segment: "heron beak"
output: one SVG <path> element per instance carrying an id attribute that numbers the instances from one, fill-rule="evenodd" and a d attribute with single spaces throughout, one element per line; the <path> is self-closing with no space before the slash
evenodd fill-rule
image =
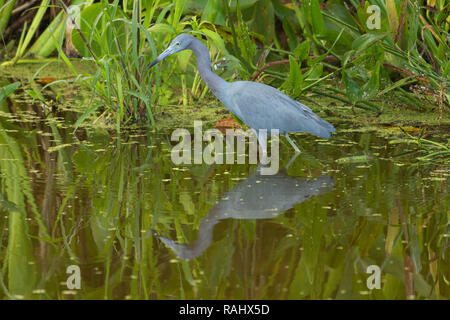
<path id="1" fill-rule="evenodd" d="M 147 69 L 149 69 L 159 62 L 166 58 L 167 57 L 174 53 L 174 49 L 173 48 L 169 46 L 166 50 L 161 53 L 148 67 Z"/>

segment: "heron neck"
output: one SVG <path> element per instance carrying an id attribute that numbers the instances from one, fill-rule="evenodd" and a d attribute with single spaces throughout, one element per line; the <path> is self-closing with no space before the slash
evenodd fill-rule
<path id="1" fill-rule="evenodd" d="M 224 80 L 211 70 L 211 62 L 208 49 L 202 42 L 197 39 L 193 39 L 191 43 L 190 48 L 195 54 L 197 59 L 197 67 L 200 75 L 212 92 L 220 99 L 222 94 L 229 84 L 228 82 Z"/>

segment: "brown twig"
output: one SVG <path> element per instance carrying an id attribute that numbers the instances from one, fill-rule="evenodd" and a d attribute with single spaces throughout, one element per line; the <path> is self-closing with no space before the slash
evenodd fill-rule
<path id="1" fill-rule="evenodd" d="M 406 76 L 413 77 L 417 80 L 424 83 L 429 83 L 431 82 L 427 79 L 423 77 L 415 75 L 414 73 L 408 70 L 402 69 L 400 68 L 385 62 L 384 61 L 383 66 L 386 68 L 396 71 L 401 74 Z"/>
<path id="2" fill-rule="evenodd" d="M 264 70 L 272 66 L 277 65 L 288 63 L 289 63 L 289 60 L 279 60 L 281 61 L 276 61 L 265 63 L 255 74 L 252 78 L 252 81 L 255 81 Z"/>
<path id="3" fill-rule="evenodd" d="M 252 81 L 255 81 L 260 75 L 264 70 L 274 65 L 284 64 L 289 63 L 289 60 L 281 60 L 279 61 L 269 62 L 263 65 L 255 74 L 252 78 Z M 328 55 L 328 56 L 323 59 L 326 60 L 330 60 L 336 64 L 339 65 L 340 61 L 335 57 L 331 55 Z M 319 56 L 312 56 L 309 58 L 314 59 L 319 58 Z M 293 58 L 297 61 L 299 60 L 297 58 Z"/>
<path id="4" fill-rule="evenodd" d="M 80 28 L 76 22 L 69 14 L 69 10 L 66 4 L 61 0 L 59 0 L 59 2 L 65 13 L 68 17 L 68 19 L 70 19 L 78 33 L 82 39 L 91 55 L 95 60 L 96 58 L 96 56 L 93 51 L 89 43 L 82 32 Z"/>
<path id="5" fill-rule="evenodd" d="M 403 75 L 408 76 L 414 77 L 419 81 L 423 83 L 429 83 L 431 82 L 427 79 L 416 75 L 412 72 L 408 70 L 403 69 L 385 62 L 383 64 L 384 67 L 395 71 Z M 264 70 L 272 66 L 277 65 L 289 63 L 289 60 L 279 60 L 281 61 L 277 61 L 269 62 L 263 65 L 255 74 L 252 78 L 252 81 L 255 81 L 261 74 Z M 334 62 L 340 63 L 340 61 L 335 57 L 330 55 L 325 58 L 326 59 L 331 60 Z M 311 59 L 315 59 L 319 57 L 317 56 L 311 56 Z"/>
<path id="6" fill-rule="evenodd" d="M 34 0 L 26 2 L 25 3 L 17 7 L 11 12 L 11 16 L 14 16 L 20 13 L 21 13 L 33 5 L 37 2 L 37 0 Z"/>

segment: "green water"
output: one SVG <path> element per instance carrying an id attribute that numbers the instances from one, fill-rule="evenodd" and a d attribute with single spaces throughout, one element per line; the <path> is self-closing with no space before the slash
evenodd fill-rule
<path id="1" fill-rule="evenodd" d="M 303 151 L 286 170 L 274 176 L 260 176 L 256 164 L 175 165 L 170 158 L 171 147 L 170 132 L 157 134 L 141 130 L 128 131 L 118 136 L 103 129 L 85 128 L 72 135 L 73 114 L 69 111 L 59 113 L 44 109 L 44 115 L 36 116 L 35 107 L 15 105 L 14 113 L 4 104 L 0 119 L 0 298 L 5 299 L 357 299 L 446 299 L 450 298 L 449 219 L 448 167 L 414 160 L 420 153 L 413 144 L 393 144 L 375 131 L 349 132 L 349 125 L 337 124 L 338 132 L 328 141 L 305 135 L 292 136 Z M 68 266 L 80 267 L 80 289 L 68 287 Z M 282 137 L 280 145 L 281 168 L 289 162 L 294 151 Z M 372 265 L 380 268 L 380 289 L 367 286 L 373 283 L 366 269 Z"/>

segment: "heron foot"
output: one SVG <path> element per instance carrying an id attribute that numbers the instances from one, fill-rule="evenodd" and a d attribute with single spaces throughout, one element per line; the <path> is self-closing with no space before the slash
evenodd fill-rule
<path id="1" fill-rule="evenodd" d="M 268 158 L 266 154 L 263 154 L 261 158 L 260 159 L 260 163 L 265 166 L 269 165 L 271 161 L 269 157 Z"/>

